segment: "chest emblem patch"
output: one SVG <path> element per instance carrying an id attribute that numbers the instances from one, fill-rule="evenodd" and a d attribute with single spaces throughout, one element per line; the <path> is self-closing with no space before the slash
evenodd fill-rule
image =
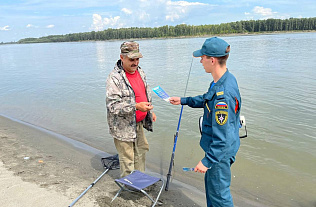
<path id="1" fill-rule="evenodd" d="M 215 113 L 215 117 L 216 121 L 219 125 L 223 125 L 226 124 L 226 123 L 228 119 L 228 112 L 224 111 L 216 111 Z"/>
<path id="2" fill-rule="evenodd" d="M 215 109 L 228 109 L 228 105 L 224 102 L 219 102 L 215 105 Z"/>

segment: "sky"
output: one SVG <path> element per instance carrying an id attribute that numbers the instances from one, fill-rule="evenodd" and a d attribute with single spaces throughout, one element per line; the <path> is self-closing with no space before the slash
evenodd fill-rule
<path id="1" fill-rule="evenodd" d="M 0 0 L 0 42 L 6 42 L 17 41 L 24 38 L 33 37 L 95 31 L 99 31 L 110 28 L 147 27 L 158 27 L 166 25 L 173 26 L 181 24 L 195 25 L 216 24 L 232 22 L 243 20 L 255 20 L 272 18 L 285 19 L 292 17 L 295 18 L 303 18 L 316 17 L 316 0 L 209 0 L 189 0 L 185 1 L 163 0 Z"/>

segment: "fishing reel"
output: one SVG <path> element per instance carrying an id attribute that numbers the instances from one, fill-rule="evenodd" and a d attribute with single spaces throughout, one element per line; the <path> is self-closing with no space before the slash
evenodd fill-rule
<path id="1" fill-rule="evenodd" d="M 240 116 L 239 127 L 240 128 L 244 128 L 245 132 L 245 134 L 241 136 L 238 137 L 240 138 L 245 138 L 247 137 L 247 133 L 246 124 L 245 118 L 244 116 Z M 199 128 L 201 135 L 202 133 L 202 125 L 203 127 L 202 123 L 203 121 L 203 116 L 200 116 L 199 121 Z"/>
<path id="2" fill-rule="evenodd" d="M 240 138 L 246 138 L 247 137 L 247 133 L 246 124 L 245 117 L 244 116 L 240 116 L 240 119 L 239 128 L 244 128 L 245 132 L 245 135 L 240 136 Z"/>

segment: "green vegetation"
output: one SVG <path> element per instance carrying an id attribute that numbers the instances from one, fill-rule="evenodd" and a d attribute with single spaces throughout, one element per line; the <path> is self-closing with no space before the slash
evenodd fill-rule
<path id="1" fill-rule="evenodd" d="M 16 44 L 18 42 L 0 42 L 0 45 L 9 44 Z"/>
<path id="2" fill-rule="evenodd" d="M 301 31 L 316 30 L 316 17 L 314 18 L 292 18 L 283 20 L 279 19 L 255 20 L 231 22 L 232 23 L 224 23 L 217 25 L 202 25 L 196 26 L 183 24 L 175 26 L 165 26 L 153 28 L 140 28 L 136 27 L 116 29 L 107 29 L 103 31 L 68 34 L 64 35 L 53 35 L 37 38 L 27 38 L 19 40 L 17 43 L 33 43 L 56 42 L 90 41 L 121 39 L 153 38 L 169 38 L 173 37 L 214 35 L 233 34 L 243 34 L 252 33 L 288 31 Z"/>

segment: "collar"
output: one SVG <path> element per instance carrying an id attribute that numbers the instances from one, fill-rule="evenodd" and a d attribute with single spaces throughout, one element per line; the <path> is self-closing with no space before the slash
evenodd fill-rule
<path id="1" fill-rule="evenodd" d="M 208 92 L 203 95 L 204 99 L 209 100 L 211 100 L 218 90 L 222 89 L 222 85 L 223 83 L 226 79 L 229 74 L 229 70 L 227 68 L 227 70 L 223 75 L 216 83 L 211 89 L 211 85 L 215 82 L 213 81 L 211 82 Z"/>
<path id="2" fill-rule="evenodd" d="M 216 83 L 214 87 L 222 85 L 222 84 L 226 79 L 229 73 L 229 72 L 228 68 L 226 71 L 222 76 Z M 214 82 L 213 80 L 212 84 Z"/>

